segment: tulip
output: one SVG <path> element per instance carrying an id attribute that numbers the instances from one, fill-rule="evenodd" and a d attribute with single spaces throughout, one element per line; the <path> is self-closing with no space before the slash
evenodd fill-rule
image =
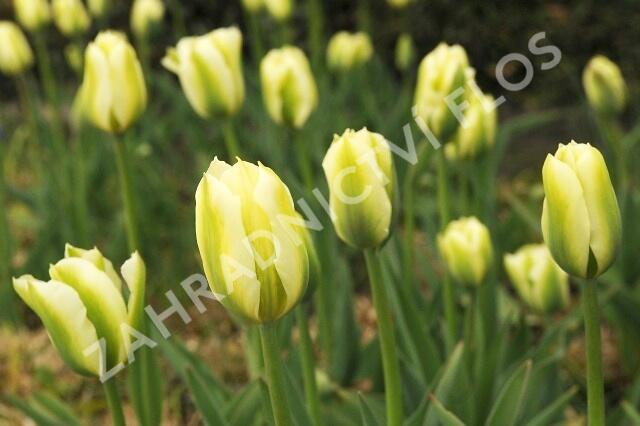
<path id="1" fill-rule="evenodd" d="M 279 21 L 284 21 L 290 18 L 293 9 L 292 0 L 263 0 L 263 3 L 268 13 L 274 18 Z"/>
<path id="2" fill-rule="evenodd" d="M 491 239 L 488 229 L 476 217 L 466 217 L 450 222 L 446 227 L 443 232 L 438 235 L 438 248 L 450 274 L 459 283 L 478 287 L 483 283 L 491 265 L 493 254 Z"/>
<path id="3" fill-rule="evenodd" d="M 494 98 L 489 95 L 478 95 L 472 94 L 469 98 L 469 106 L 464 112 L 464 119 L 450 143 L 445 146 L 446 153 L 448 158 L 467 159 L 474 157 L 482 151 L 494 145 L 495 139 L 497 120 L 497 111 L 494 105 Z"/>
<path id="4" fill-rule="evenodd" d="M 569 302 L 569 289 L 568 276 L 554 261 L 547 247 L 543 244 L 532 244 L 523 246 L 516 253 L 504 255 L 504 265 L 508 275 L 521 299 L 530 307 L 539 312 L 546 313 L 561 309 L 566 308 Z"/>
<path id="5" fill-rule="evenodd" d="M 398 38 L 396 43 L 395 50 L 395 64 L 397 68 L 401 71 L 405 71 L 412 66 L 415 59 L 415 47 L 414 42 L 410 34 L 406 33 L 402 33 Z"/>
<path id="6" fill-rule="evenodd" d="M 25 36 L 18 26 L 14 23 L 9 21 L 0 21 L 0 71 L 9 76 L 17 76 L 33 65 L 33 53 Z"/>
<path id="7" fill-rule="evenodd" d="M 548 154 L 543 166 L 542 173 L 545 196 L 542 218 L 542 228 L 544 239 L 555 261 L 569 274 L 581 278 L 594 278 L 605 272 L 614 261 L 621 238 L 621 217 L 616 197 L 603 156 L 597 149 L 588 144 L 579 144 L 573 141 L 566 145 L 560 144 L 554 156 Z"/>
<path id="8" fill-rule="evenodd" d="M 64 50 L 64 55 L 67 62 L 71 69 L 79 73 L 82 71 L 83 59 L 83 53 L 80 47 L 77 44 L 73 43 L 66 46 Z"/>
<path id="9" fill-rule="evenodd" d="M 264 324 L 277 320 L 290 311 L 302 299 L 307 286 L 309 271 L 309 258 L 306 243 L 308 239 L 301 225 L 302 218 L 295 210 L 288 188 L 270 168 L 238 160 L 233 166 L 215 158 L 201 180 L 196 191 L 196 237 L 205 273 L 214 293 L 220 295 L 221 301 L 229 310 L 250 323 Z"/>
<path id="10" fill-rule="evenodd" d="M 241 60 L 242 34 L 235 26 L 216 30 L 199 37 L 189 37 L 181 39 L 175 48 L 169 49 L 162 63 L 168 69 L 178 75 L 183 89 L 187 98 L 194 109 L 202 118 L 209 118 L 216 115 L 227 116 L 232 116 L 238 111 L 244 101 L 244 85 Z"/>
<path id="11" fill-rule="evenodd" d="M 447 98 L 454 107 L 462 102 L 456 92 L 462 90 L 461 95 L 463 95 L 467 76 L 468 60 L 465 50 L 459 45 L 450 46 L 445 43 L 441 43 L 423 59 L 419 66 L 414 101 L 418 117 L 422 118 L 433 133 L 444 142 L 452 136 L 459 124 L 455 114 L 447 103 Z"/>
<path id="12" fill-rule="evenodd" d="M 340 31 L 333 36 L 328 43 L 327 52 L 327 60 L 329 68 L 343 72 L 348 71 L 369 61 L 373 53 L 373 47 L 369 35 L 363 32 L 351 33 L 344 31 Z"/>
<path id="13" fill-rule="evenodd" d="M 348 129 L 340 136 L 336 135 L 322 163 L 330 191 L 330 204 L 334 226 L 339 237 L 352 247 L 363 249 L 376 248 L 382 245 L 390 234 L 395 190 L 395 174 L 391 151 L 387 142 L 382 135 L 370 132 L 365 128 L 358 131 Z"/>
<path id="14" fill-rule="evenodd" d="M 143 39 L 147 37 L 153 27 L 157 26 L 163 19 L 165 12 L 165 8 L 163 2 L 160 0 L 135 0 L 131 10 L 130 24 L 134 33 L 139 39 Z"/>
<path id="15" fill-rule="evenodd" d="M 122 266 L 121 273 L 129 291 L 128 303 L 124 298 L 122 290 L 122 281 L 109 260 L 102 255 L 98 249 L 84 250 L 67 245 L 64 258 L 49 268 L 50 281 L 45 282 L 28 275 L 13 279 L 14 289 L 23 300 L 41 318 L 53 344 L 69 367 L 79 374 L 98 377 L 127 359 L 130 341 L 127 327 L 138 328 L 141 320 L 145 288 L 145 264 L 136 251 Z M 105 345 L 94 351 L 98 339 L 104 339 Z M 107 365 L 101 365 L 103 359 Z"/>
<path id="16" fill-rule="evenodd" d="M 81 89 L 81 102 L 87 119 L 97 127 L 109 133 L 116 134 L 122 133 L 134 123 L 146 108 L 147 94 L 143 73 L 135 51 L 123 34 L 111 30 L 99 33 L 94 42 L 90 43 L 85 52 L 85 67 L 84 78 Z"/>
<path id="17" fill-rule="evenodd" d="M 316 84 L 308 61 L 303 51 L 296 47 L 286 46 L 279 49 L 273 49 L 264 57 L 260 65 L 260 73 L 263 98 L 267 111 L 273 120 L 277 123 L 299 128 L 303 127 L 312 111 L 316 108 L 318 101 L 318 94 Z"/>
<path id="18" fill-rule="evenodd" d="M 264 4 L 263 0 L 242 0 L 242 4 L 245 9 L 249 12 L 254 14 L 258 12 L 264 5 Z"/>
<path id="19" fill-rule="evenodd" d="M 409 5 L 412 1 L 413 0 L 387 0 L 387 2 L 390 6 L 394 8 L 399 9 L 403 8 Z"/>
<path id="20" fill-rule="evenodd" d="M 605 115 L 614 115 L 620 113 L 624 109 L 626 102 L 626 96 L 627 88 L 620 70 L 614 62 L 607 58 L 601 55 L 596 55 L 590 60 L 583 73 L 583 85 L 589 102 L 593 109 L 599 113 Z"/>
<path id="21" fill-rule="evenodd" d="M 88 29 L 91 23 L 91 19 L 81 0 L 53 0 L 52 6 L 54 23 L 62 34 L 68 37 L 75 37 L 84 34 Z"/>
<path id="22" fill-rule="evenodd" d="M 17 21 L 28 31 L 35 32 L 50 22 L 51 18 L 51 14 L 49 4 L 47 0 L 15 0 L 13 1 Z"/>
<path id="23" fill-rule="evenodd" d="M 105 14 L 108 8 L 109 0 L 87 0 L 89 10 L 92 16 L 96 18 L 102 18 Z"/>

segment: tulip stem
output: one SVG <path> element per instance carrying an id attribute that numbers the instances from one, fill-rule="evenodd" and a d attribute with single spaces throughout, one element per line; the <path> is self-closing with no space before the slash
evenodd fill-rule
<path id="1" fill-rule="evenodd" d="M 295 310 L 296 314 L 296 319 L 298 324 L 300 343 L 300 352 L 306 401 L 314 426 L 322 426 L 320 410 L 320 404 L 315 376 L 314 359 L 313 347 L 309 331 L 308 320 L 308 316 L 307 304 L 303 302 L 298 305 Z"/>
<path id="2" fill-rule="evenodd" d="M 291 139 L 293 143 L 293 150 L 295 151 L 299 169 L 300 176 L 306 190 L 310 192 L 312 191 L 314 187 L 312 167 L 307 145 L 308 141 L 297 138 L 297 132 L 295 129 L 291 129 Z"/>
<path id="3" fill-rule="evenodd" d="M 270 324 L 264 324 L 260 326 L 260 331 L 265 367 L 265 371 L 268 383 L 270 399 L 276 426 L 289 426 L 293 424 L 286 396 L 285 385 L 285 379 L 282 367 L 279 348 L 276 324 L 272 323 Z"/>
<path id="4" fill-rule="evenodd" d="M 238 141 L 233 121 L 230 117 L 224 123 L 222 127 L 223 137 L 228 155 L 230 160 L 233 160 L 241 155 L 238 143 Z"/>
<path id="5" fill-rule="evenodd" d="M 604 381 L 603 382 L 600 324 L 597 289 L 595 280 L 585 280 L 582 286 L 583 292 L 582 299 L 585 329 L 587 368 L 588 421 L 589 426 L 604 426 L 605 420 Z"/>
<path id="6" fill-rule="evenodd" d="M 126 423 L 123 411 L 119 394 L 115 380 L 113 378 L 103 383 L 104 390 L 106 395 L 108 405 L 112 415 L 112 424 L 115 426 L 125 426 Z"/>
<path id="7" fill-rule="evenodd" d="M 403 422 L 403 405 L 396 344 L 391 313 L 388 302 L 388 296 L 382 280 L 382 273 L 379 259 L 375 251 L 367 248 L 364 253 L 371 285 L 374 305 L 376 312 L 379 337 L 382 356 L 387 418 L 386 424 L 390 426 L 400 426 Z"/>
<path id="8" fill-rule="evenodd" d="M 450 219 L 450 215 L 448 193 L 448 183 L 447 168 L 444 147 L 440 147 L 437 151 L 437 193 L 440 221 L 440 229 L 444 230 Z M 446 342 L 448 348 L 452 348 L 456 340 L 457 330 L 457 317 L 453 284 L 448 273 L 445 271 L 443 282 L 443 300 L 445 313 L 446 329 Z"/>
<path id="9" fill-rule="evenodd" d="M 321 0 L 307 0 L 307 8 L 308 30 L 309 44 L 311 48 L 311 53 L 312 63 L 316 68 L 321 66 L 322 62 L 323 48 L 322 50 L 323 39 L 324 17 L 322 4 Z"/>
<path id="10" fill-rule="evenodd" d="M 4 140 L 0 140 L 0 206 L 3 206 L 0 216 L 0 233 L 3 237 L 0 243 L 0 319 L 7 320 L 16 325 L 18 319 L 16 311 L 15 294 L 10 284 L 11 268 L 11 254 L 9 229 L 7 219 L 7 202 L 5 194 L 4 155 Z"/>
<path id="11" fill-rule="evenodd" d="M 139 240 L 133 193 L 133 186 L 131 178 L 130 168 L 128 158 L 128 152 L 125 138 L 115 137 L 113 143 L 116 156 L 116 162 L 124 212 L 125 216 L 127 239 L 129 251 L 133 252 L 139 248 Z"/>

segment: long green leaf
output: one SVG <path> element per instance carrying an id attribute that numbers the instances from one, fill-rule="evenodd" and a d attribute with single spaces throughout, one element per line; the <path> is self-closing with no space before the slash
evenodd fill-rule
<path id="1" fill-rule="evenodd" d="M 438 418 L 443 426 L 465 426 L 465 423 L 460 420 L 455 414 L 445 408 L 439 400 L 434 396 L 430 394 L 431 403 Z"/>
<path id="2" fill-rule="evenodd" d="M 623 401 L 622 403 L 622 407 L 624 411 L 627 416 L 633 423 L 633 424 L 638 425 L 640 424 L 640 412 L 635 408 L 627 401 Z"/>
<path id="3" fill-rule="evenodd" d="M 14 395 L 7 395 L 4 399 L 12 406 L 18 409 L 31 419 L 39 426 L 62 426 L 66 423 L 60 420 L 55 418 L 49 413 L 45 411 L 40 407 L 35 404 L 33 404 Z"/>
<path id="4" fill-rule="evenodd" d="M 459 343 L 454 349 L 445 365 L 443 373 L 434 392 L 434 396 L 443 403 L 448 404 L 453 395 L 463 389 L 462 383 L 463 375 L 463 364 L 464 343 Z M 430 403 L 427 411 L 424 423 L 425 426 L 438 425 L 438 418 L 435 407 Z"/>
<path id="5" fill-rule="evenodd" d="M 506 382 L 502 388 L 496 401 L 485 424 L 487 426 L 508 426 L 515 425 L 518 419 L 523 402 L 527 389 L 532 366 L 532 362 L 528 359 L 522 366 L 518 368 Z"/>
<path id="6" fill-rule="evenodd" d="M 44 408 L 65 424 L 70 426 L 80 425 L 80 419 L 75 415 L 70 407 L 60 400 L 52 396 L 45 393 L 39 393 L 33 396 L 34 401 Z"/>
<path id="7" fill-rule="evenodd" d="M 526 426 L 544 426 L 548 425 L 561 413 L 564 408 L 571 400 L 577 392 L 577 387 L 573 387 L 563 394 L 527 423 Z"/>
<path id="8" fill-rule="evenodd" d="M 358 399 L 362 424 L 364 426 L 380 426 L 385 423 L 384 418 L 380 418 L 376 415 L 367 402 L 361 393 L 358 393 Z"/>
<path id="9" fill-rule="evenodd" d="M 260 413 L 262 408 L 262 393 L 260 381 L 256 380 L 246 385 L 243 389 L 232 397 L 225 407 L 225 417 L 231 425 L 238 426 L 245 426 L 253 424 Z"/>
<path id="10" fill-rule="evenodd" d="M 193 396 L 196 406 L 201 414 L 206 425 L 211 426 L 223 426 L 228 425 L 228 423 L 221 413 L 221 407 L 219 407 L 216 396 L 209 391 L 205 383 L 192 369 L 188 368 L 186 372 L 186 382 Z"/>

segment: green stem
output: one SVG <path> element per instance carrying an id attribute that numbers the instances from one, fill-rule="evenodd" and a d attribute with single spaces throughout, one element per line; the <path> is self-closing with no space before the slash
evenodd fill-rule
<path id="1" fill-rule="evenodd" d="M 235 129 L 232 118 L 228 118 L 224 123 L 222 127 L 223 137 L 228 155 L 230 160 L 234 160 L 236 157 L 240 157 L 241 154 Z"/>
<path id="2" fill-rule="evenodd" d="M 308 36 L 311 53 L 312 63 L 317 69 L 322 63 L 322 58 L 324 53 L 323 46 L 324 22 L 324 16 L 322 4 L 321 0 L 307 0 Z"/>
<path id="3" fill-rule="evenodd" d="M 307 303 L 300 303 L 295 310 L 300 337 L 300 351 L 306 401 L 314 426 L 322 426 L 320 410 L 320 404 L 315 377 L 314 359 L 312 342 L 310 336 L 308 322 Z"/>
<path id="4" fill-rule="evenodd" d="M 258 66 L 264 54 L 264 47 L 260 27 L 260 21 L 259 16 L 257 12 L 252 12 L 245 9 L 245 17 L 249 30 L 249 34 L 251 38 L 251 51 L 253 56 L 254 64 Z"/>
<path id="5" fill-rule="evenodd" d="M 290 129 L 290 137 L 293 146 L 293 150 L 296 154 L 296 158 L 298 165 L 301 180 L 306 190 L 310 192 L 313 190 L 314 186 L 313 174 L 311 160 L 308 150 L 307 143 L 309 141 L 297 137 L 298 133 L 296 129 Z"/>
<path id="6" fill-rule="evenodd" d="M 17 316 L 15 300 L 15 293 L 12 288 L 10 283 L 11 269 L 11 247 L 9 229 L 7 218 L 7 205 L 5 186 L 5 174 L 4 166 L 5 162 L 4 155 L 4 140 L 0 140 L 0 205 L 3 209 L 0 213 L 0 234 L 2 237 L 0 244 L 0 318 L 8 321 L 12 323 L 17 323 Z"/>
<path id="7" fill-rule="evenodd" d="M 263 357 L 259 332 L 258 328 L 254 326 L 250 326 L 245 329 L 244 338 L 244 344 L 247 355 L 247 364 L 249 376 L 250 378 L 254 379 L 258 377 L 263 373 L 264 367 Z"/>
<path id="8" fill-rule="evenodd" d="M 284 377 L 281 361 L 278 340 L 276 324 L 265 324 L 260 326 L 260 330 L 266 375 L 269 389 L 270 398 L 276 426 L 289 426 L 293 424 L 286 396 Z"/>
<path id="9" fill-rule="evenodd" d="M 128 158 L 128 152 L 125 138 L 118 137 L 114 137 L 113 144 L 116 156 L 116 162 L 125 218 L 128 247 L 131 252 L 139 249 L 139 238 L 133 193 L 133 186 L 131 178 L 130 168 Z"/>
<path id="10" fill-rule="evenodd" d="M 388 299 L 382 278 L 382 272 L 378 256 L 373 250 L 367 249 L 364 253 L 371 285 L 374 305 L 377 316 L 377 324 L 382 356 L 385 387 L 385 393 L 387 417 L 387 426 L 400 426 L 403 422 L 403 405 L 398 360 L 396 350 L 396 344 L 391 313 L 388 303 Z"/>
<path id="11" fill-rule="evenodd" d="M 182 5 L 180 0 L 169 0 L 170 15 L 173 17 L 173 32 L 176 37 L 182 36 L 186 34 L 186 28 L 183 9 Z"/>
<path id="12" fill-rule="evenodd" d="M 585 329 L 587 368 L 588 419 L 589 426 L 604 426 L 605 420 L 604 381 L 603 382 L 600 324 L 597 289 L 595 280 L 588 280 L 583 283 L 583 290 L 582 299 Z"/>
<path id="13" fill-rule="evenodd" d="M 74 154 L 74 167 L 72 168 L 74 189 L 73 194 L 73 200 L 76 223 L 76 229 L 78 242 L 80 246 L 84 247 L 89 244 L 88 237 L 88 219 L 89 215 L 87 209 L 86 184 L 86 171 L 83 147 L 83 141 L 84 133 L 82 127 L 78 131 L 75 139 Z"/>
<path id="14" fill-rule="evenodd" d="M 358 29 L 365 32 L 369 33 L 371 28 L 371 16 L 370 9 L 369 0 L 358 0 L 357 4 L 356 17 Z"/>
<path id="15" fill-rule="evenodd" d="M 107 400 L 112 416 L 112 424 L 115 426 L 125 426 L 126 423 L 123 411 L 119 394 L 116 383 L 116 382 L 113 378 L 103 383 L 103 385 Z"/>
<path id="16" fill-rule="evenodd" d="M 437 150 L 437 194 L 440 222 L 440 229 L 444 230 L 450 219 L 450 215 L 448 193 L 448 182 L 446 158 L 445 159 L 444 147 Z M 452 348 L 455 343 L 457 334 L 457 314 L 455 306 L 455 294 L 453 284 L 448 273 L 446 271 L 443 280 L 443 300 L 445 313 L 446 329 L 446 340 L 448 348 Z"/>

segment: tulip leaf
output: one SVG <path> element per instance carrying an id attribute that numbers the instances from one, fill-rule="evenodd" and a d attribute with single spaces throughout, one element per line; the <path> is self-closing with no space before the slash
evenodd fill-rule
<path id="1" fill-rule="evenodd" d="M 405 420 L 404 426 L 421 426 L 425 418 L 428 406 L 430 401 L 429 398 L 423 398 L 419 405 L 413 413 L 412 412 L 406 421 Z"/>
<path id="2" fill-rule="evenodd" d="M 51 413 L 58 419 L 62 421 L 64 424 L 69 426 L 80 425 L 80 421 L 69 406 L 59 399 L 46 393 L 41 392 L 34 395 L 34 401 Z"/>
<path id="3" fill-rule="evenodd" d="M 464 343 L 459 343 L 454 349 L 446 363 L 444 369 L 433 394 L 435 398 L 443 403 L 448 404 L 452 398 L 454 394 L 459 393 L 464 388 L 463 384 L 463 370 L 464 364 L 463 359 L 464 347 Z M 436 410 L 432 404 L 429 403 L 424 424 L 429 426 L 438 424 Z"/>
<path id="4" fill-rule="evenodd" d="M 434 409 L 434 411 L 440 422 L 444 426 L 465 426 L 465 423 L 460 420 L 455 414 L 445 408 L 442 404 L 435 396 L 431 395 L 430 397 L 431 401 L 431 405 Z"/>
<path id="5" fill-rule="evenodd" d="M 312 424 L 312 422 L 306 407 L 303 392 L 297 384 L 292 374 L 292 369 L 286 369 L 284 373 L 286 377 L 285 387 L 287 390 L 287 400 L 294 420 L 299 426 L 304 426 Z"/>
<path id="6" fill-rule="evenodd" d="M 62 426 L 66 424 L 64 419 L 56 418 L 54 414 L 48 411 L 43 407 L 36 403 L 25 400 L 13 395 L 6 395 L 3 399 L 9 404 L 17 409 L 33 420 L 38 426 Z"/>
<path id="7" fill-rule="evenodd" d="M 374 411 L 368 403 L 360 391 L 358 394 L 358 399 L 361 418 L 362 424 L 364 426 L 380 426 L 386 423 L 383 415 L 379 413 L 375 415 Z"/>
<path id="8" fill-rule="evenodd" d="M 532 362 L 529 359 L 512 374 L 503 386 L 492 408 L 488 418 L 485 424 L 487 426 L 504 426 L 515 425 L 521 410 L 527 389 L 532 366 Z"/>
<path id="9" fill-rule="evenodd" d="M 224 426 L 229 424 L 222 415 L 215 397 L 208 389 L 205 382 L 190 368 L 186 368 L 186 382 L 193 396 L 195 404 L 203 418 L 204 423 L 209 426 Z"/>
<path id="10" fill-rule="evenodd" d="M 635 424 L 640 424 L 640 412 L 635 408 L 627 401 L 623 401 L 622 403 L 622 407 L 629 420 Z"/>
<path id="11" fill-rule="evenodd" d="M 245 426 L 255 424 L 256 417 L 260 414 L 262 407 L 262 389 L 258 379 L 249 383 L 230 399 L 226 405 L 225 410 L 225 417 L 232 426 Z"/>
<path id="12" fill-rule="evenodd" d="M 559 397 L 552 403 L 544 409 L 526 424 L 526 426 L 545 426 L 551 424 L 554 419 L 558 416 L 575 395 L 577 392 L 577 387 L 573 387 Z"/>

